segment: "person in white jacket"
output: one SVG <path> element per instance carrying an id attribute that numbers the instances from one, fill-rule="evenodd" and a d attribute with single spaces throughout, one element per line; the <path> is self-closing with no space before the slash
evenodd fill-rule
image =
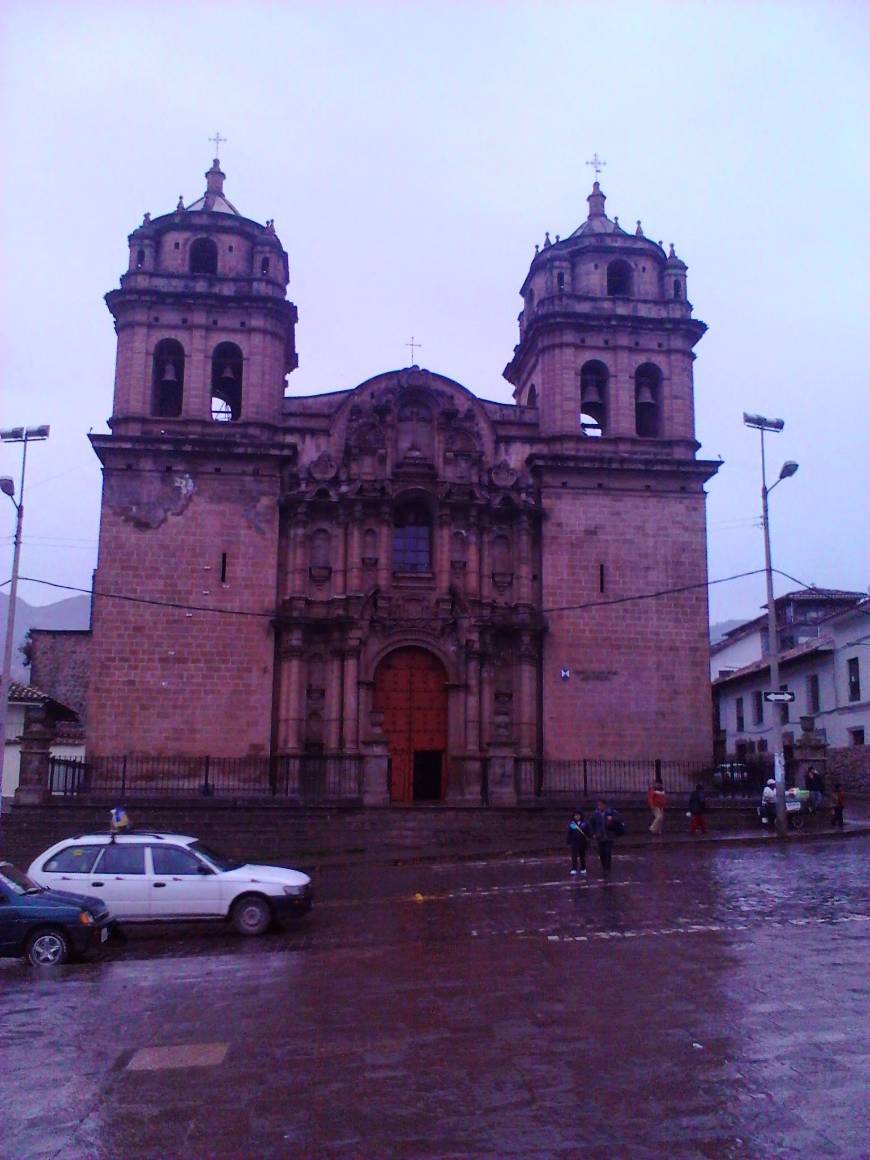
<path id="1" fill-rule="evenodd" d="M 776 783 L 774 779 L 769 779 L 763 791 L 761 801 L 761 819 L 762 825 L 770 824 L 774 826 L 776 818 Z"/>

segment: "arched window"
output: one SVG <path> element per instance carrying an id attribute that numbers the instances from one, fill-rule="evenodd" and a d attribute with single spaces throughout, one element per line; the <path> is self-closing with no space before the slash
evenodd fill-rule
<path id="1" fill-rule="evenodd" d="M 564 291 L 565 281 L 565 276 L 563 272 L 559 272 L 557 275 L 557 289 L 560 293 Z"/>
<path id="2" fill-rule="evenodd" d="M 655 438 L 661 435 L 661 371 L 654 363 L 644 363 L 635 371 L 635 402 L 636 432 L 639 437 Z"/>
<path id="3" fill-rule="evenodd" d="M 190 272 L 194 274 L 205 274 L 212 275 L 217 273 L 218 252 L 216 243 L 210 238 L 196 238 L 192 244 L 190 250 Z"/>
<path id="4" fill-rule="evenodd" d="M 362 560 L 364 567 L 372 567 L 377 564 L 378 558 L 378 536 L 377 531 L 373 528 L 366 528 L 363 535 L 362 556 Z"/>
<path id="5" fill-rule="evenodd" d="M 607 296 L 630 296 L 632 292 L 632 270 L 630 264 L 623 259 L 617 259 L 609 263 L 607 270 Z"/>
<path id="6" fill-rule="evenodd" d="M 432 517 L 428 507 L 420 501 L 406 501 L 397 507 L 394 519 L 393 552 L 393 570 L 400 572 L 431 572 Z"/>
<path id="7" fill-rule="evenodd" d="M 533 310 L 535 303 L 535 295 L 533 289 L 530 288 L 527 293 L 526 306 L 529 311 Z"/>
<path id="8" fill-rule="evenodd" d="M 163 339 L 155 346 L 152 363 L 152 397 L 151 414 L 157 417 L 170 418 L 179 417 L 182 413 L 185 360 L 184 349 L 176 339 Z"/>
<path id="9" fill-rule="evenodd" d="M 682 295 L 682 288 L 681 283 L 679 279 L 675 279 L 673 286 L 673 299 L 681 299 Z"/>
<path id="10" fill-rule="evenodd" d="M 607 413 L 608 370 L 605 364 L 598 360 L 592 360 L 582 365 L 580 377 L 581 410 L 580 423 L 582 432 L 588 436 L 600 437 L 606 433 Z"/>
<path id="11" fill-rule="evenodd" d="M 242 411 L 243 356 L 239 347 L 234 343 L 224 342 L 215 347 L 212 358 L 211 389 L 211 400 L 212 418 L 217 421 L 234 421 L 240 418 Z"/>
<path id="12" fill-rule="evenodd" d="M 535 384 L 533 383 L 530 387 L 527 397 L 526 404 L 527 406 L 536 408 L 538 405 L 538 398 Z"/>
<path id="13" fill-rule="evenodd" d="M 139 248 L 136 255 L 136 268 L 140 270 L 143 266 L 145 261 L 145 249 Z"/>
<path id="14" fill-rule="evenodd" d="M 269 274 L 270 265 L 270 261 L 268 256 L 261 257 L 260 268 L 260 273 L 264 276 Z"/>

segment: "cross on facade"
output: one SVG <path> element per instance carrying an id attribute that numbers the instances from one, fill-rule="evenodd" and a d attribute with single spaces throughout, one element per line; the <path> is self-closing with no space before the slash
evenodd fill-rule
<path id="1" fill-rule="evenodd" d="M 600 160 L 596 151 L 593 155 L 593 159 L 585 162 L 585 164 L 593 166 L 596 178 L 600 175 L 601 169 L 607 164 L 606 161 Z"/>
<path id="2" fill-rule="evenodd" d="M 208 139 L 215 144 L 215 155 L 216 159 L 219 158 L 219 147 L 222 142 L 226 143 L 228 139 L 220 135 L 219 131 L 217 131 L 214 137 Z"/>
<path id="3" fill-rule="evenodd" d="M 419 344 L 412 335 L 409 343 L 404 344 L 411 349 L 411 353 L 412 365 L 416 365 L 414 355 L 415 357 L 415 348 L 420 347 L 422 350 L 422 344 Z"/>

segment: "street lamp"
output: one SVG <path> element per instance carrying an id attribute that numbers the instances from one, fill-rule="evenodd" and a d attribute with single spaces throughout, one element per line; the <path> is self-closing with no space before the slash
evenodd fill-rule
<path id="1" fill-rule="evenodd" d="M 51 429 L 47 424 L 36 427 L 22 427 L 0 430 L 0 440 L 5 443 L 19 443 L 23 445 L 22 454 L 21 479 L 17 502 L 15 498 L 15 487 L 13 479 L 9 477 L 0 478 L 0 491 L 9 497 L 16 509 L 16 524 L 12 570 L 7 611 L 2 674 L 0 681 L 0 785 L 5 761 L 6 733 L 10 687 L 15 614 L 24 507 L 24 494 L 27 448 L 29 442 L 47 440 Z"/>
<path id="2" fill-rule="evenodd" d="M 784 463 L 776 481 L 768 488 L 766 481 L 765 432 L 782 432 L 785 420 L 766 418 L 762 415 L 743 413 L 744 425 L 760 430 L 762 474 L 762 525 L 764 536 L 768 626 L 768 643 L 771 691 L 775 694 L 780 692 L 779 659 L 779 649 L 773 588 L 770 540 L 768 500 L 769 493 L 782 481 L 794 475 L 798 469 L 799 464 L 790 460 Z M 774 704 L 773 740 L 774 756 L 774 774 L 776 786 L 776 824 L 778 833 L 783 836 L 787 830 L 787 818 L 785 796 L 785 780 L 782 721 L 778 705 Z"/>

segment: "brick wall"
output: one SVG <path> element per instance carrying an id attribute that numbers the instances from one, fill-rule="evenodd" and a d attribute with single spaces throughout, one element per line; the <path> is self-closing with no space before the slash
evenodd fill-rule
<path id="1" fill-rule="evenodd" d="M 543 701 L 545 758 L 602 757 L 703 761 L 712 759 L 710 688 L 707 677 L 708 645 L 704 498 L 700 491 L 683 494 L 652 478 L 651 490 L 617 490 L 610 479 L 604 492 L 566 476 L 566 487 L 553 477 L 543 495 L 548 518 L 544 526 L 543 603 L 549 628 L 544 645 Z M 692 590 L 652 599 L 561 612 L 557 609 L 696 584 Z M 570 668 L 570 680 L 561 679 L 561 667 Z"/>
<path id="2" fill-rule="evenodd" d="M 94 644 L 89 685 L 87 745 L 89 753 L 206 754 L 229 756 L 269 753 L 274 645 L 271 621 L 275 607 L 277 552 L 277 475 L 246 462 L 190 462 L 182 455 L 166 464 L 131 456 L 132 468 L 113 455 L 104 475 L 104 497 L 93 618 Z M 107 593 L 159 602 L 155 605 L 114 598 Z M 220 580 L 223 554 L 226 558 L 226 579 Z"/>
<path id="3" fill-rule="evenodd" d="M 92 643 L 91 630 L 61 630 L 33 629 L 31 633 L 31 657 L 30 684 L 77 712 L 81 721 L 85 724 L 88 676 Z"/>

